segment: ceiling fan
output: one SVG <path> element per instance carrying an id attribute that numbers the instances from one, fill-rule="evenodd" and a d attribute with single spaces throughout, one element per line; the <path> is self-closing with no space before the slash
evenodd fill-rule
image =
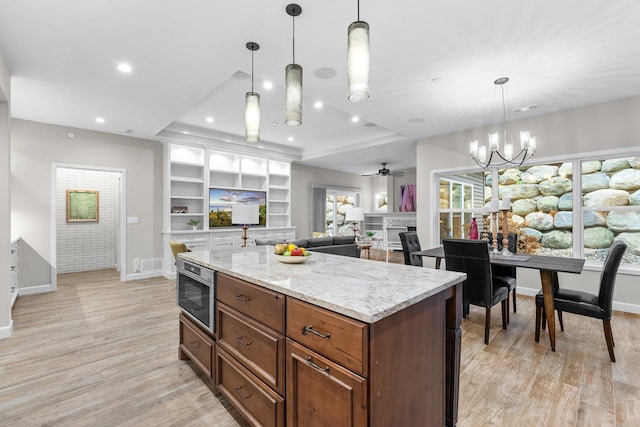
<path id="1" fill-rule="evenodd" d="M 382 168 L 377 171 L 379 172 L 372 174 L 365 174 L 361 176 L 373 176 L 377 175 L 385 177 L 387 176 L 400 177 L 404 175 L 404 172 L 398 171 L 392 171 L 390 170 L 386 167 L 387 163 L 380 163 L 382 164 Z"/>

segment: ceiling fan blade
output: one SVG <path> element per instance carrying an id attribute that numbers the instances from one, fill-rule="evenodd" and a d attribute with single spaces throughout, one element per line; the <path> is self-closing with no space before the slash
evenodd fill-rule
<path id="1" fill-rule="evenodd" d="M 389 176 L 400 177 L 404 176 L 404 172 L 398 171 L 392 171 L 388 174 Z"/>

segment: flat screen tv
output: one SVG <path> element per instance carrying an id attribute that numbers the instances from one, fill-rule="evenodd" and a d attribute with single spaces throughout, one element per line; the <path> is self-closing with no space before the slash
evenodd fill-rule
<path id="1" fill-rule="evenodd" d="M 209 228 L 226 227 L 232 227 L 232 206 L 235 204 L 258 204 L 259 208 L 259 224 L 253 226 L 266 226 L 266 191 L 243 190 L 220 188 L 210 188 L 209 193 Z"/>

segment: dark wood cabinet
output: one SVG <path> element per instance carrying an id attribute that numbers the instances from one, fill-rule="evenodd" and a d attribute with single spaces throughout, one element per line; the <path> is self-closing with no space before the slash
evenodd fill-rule
<path id="1" fill-rule="evenodd" d="M 317 427 L 321 426 L 334 427 L 367 427 L 367 380 L 355 374 L 338 364 L 299 344 L 287 339 L 287 427 Z"/>
<path id="2" fill-rule="evenodd" d="M 213 339 L 184 315 L 180 312 L 179 321 L 179 358 L 182 360 L 191 359 L 210 379 L 213 376 L 214 348 L 215 343 Z"/>

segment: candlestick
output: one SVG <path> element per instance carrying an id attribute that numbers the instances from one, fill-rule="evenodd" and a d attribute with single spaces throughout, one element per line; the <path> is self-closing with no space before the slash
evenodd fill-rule
<path id="1" fill-rule="evenodd" d="M 509 250 L 508 247 L 509 242 L 508 237 L 509 230 L 508 229 L 508 210 L 502 210 L 503 218 L 503 223 L 502 230 L 503 236 L 502 243 L 503 247 L 502 251 L 502 255 L 506 257 L 513 255 Z"/>
<path id="2" fill-rule="evenodd" d="M 492 235 L 493 233 L 492 249 L 490 253 L 491 256 L 499 255 L 500 253 L 498 249 L 497 237 L 498 229 L 498 214 L 499 213 L 495 212 L 491 214 L 492 216 Z"/>

